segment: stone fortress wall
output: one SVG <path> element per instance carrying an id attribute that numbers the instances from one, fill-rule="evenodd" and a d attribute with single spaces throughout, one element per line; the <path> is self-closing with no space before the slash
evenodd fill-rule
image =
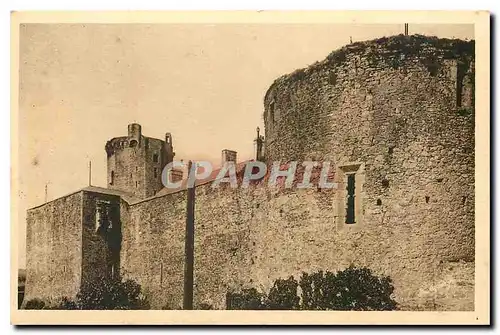
<path id="1" fill-rule="evenodd" d="M 76 296 L 81 283 L 81 276 L 82 252 L 81 248 L 83 199 L 81 191 L 28 210 L 27 217 L 27 238 L 26 242 L 27 250 L 26 269 L 25 302 L 34 298 L 45 299 L 49 301 L 58 299 L 63 296 Z"/>
<path id="2" fill-rule="evenodd" d="M 356 187 L 359 191 L 359 215 L 362 232 L 352 234 L 378 236 L 371 243 L 368 237 L 358 238 L 358 259 L 378 255 L 378 260 L 373 259 L 372 267 L 387 269 L 388 262 L 397 261 L 405 270 L 400 273 L 409 277 L 405 286 L 422 283 L 421 292 L 426 290 L 424 283 L 437 285 L 441 279 L 438 274 L 467 263 L 469 273 L 473 273 L 474 245 L 474 42 L 441 39 L 418 36 L 398 36 L 366 42 L 352 44 L 332 53 L 323 61 L 275 80 L 265 97 L 266 158 L 270 161 L 282 159 L 299 159 L 326 160 L 334 162 L 338 169 L 337 178 L 341 185 L 337 213 L 343 212 L 345 192 L 345 176 L 349 169 L 356 169 Z M 384 240 L 391 241 L 389 249 L 376 248 Z M 356 236 L 346 237 L 347 240 L 356 240 Z"/>
<path id="3" fill-rule="evenodd" d="M 195 307 L 205 303 L 224 309 L 227 292 L 249 287 L 267 291 L 275 279 L 317 270 L 340 270 L 350 265 L 367 266 L 379 274 L 389 275 L 394 281 L 396 299 L 404 310 L 474 310 L 474 42 L 440 39 L 418 36 L 398 36 L 352 44 L 330 54 L 326 60 L 277 79 L 265 95 L 265 158 L 266 162 L 298 160 L 331 161 L 339 189 L 272 189 L 261 183 L 246 189 L 212 188 L 207 184 L 196 187 L 195 224 Z M 119 205 L 121 243 L 118 258 L 121 276 L 138 280 L 155 308 L 180 308 L 182 304 L 186 191 L 160 192 L 150 197 L 148 191 L 134 192 L 132 184 L 117 188 L 136 198 L 120 197 Z M 28 235 L 42 229 L 50 203 L 28 212 Z M 28 259 L 38 259 L 39 253 L 28 236 Z M 136 157 L 148 169 L 150 156 L 145 154 L 146 158 Z M 168 159 L 160 161 L 163 166 L 174 156 L 170 146 Z M 108 265 L 117 259 L 115 255 L 106 261 Z M 52 240 L 47 240 L 46 249 L 54 245 Z M 109 191 L 102 189 L 91 194 L 101 194 Z M 234 154 L 222 156 L 235 161 Z M 120 158 L 109 165 L 122 164 Z M 73 262 L 83 261 L 75 256 Z M 127 159 L 131 168 L 134 161 Z"/>

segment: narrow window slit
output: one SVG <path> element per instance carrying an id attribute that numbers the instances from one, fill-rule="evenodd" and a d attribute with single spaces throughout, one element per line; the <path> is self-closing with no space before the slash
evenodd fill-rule
<path id="1" fill-rule="evenodd" d="M 346 219 L 345 223 L 348 224 L 354 224 L 355 222 L 355 175 L 353 174 L 348 174 L 347 177 L 347 202 L 346 215 Z"/>

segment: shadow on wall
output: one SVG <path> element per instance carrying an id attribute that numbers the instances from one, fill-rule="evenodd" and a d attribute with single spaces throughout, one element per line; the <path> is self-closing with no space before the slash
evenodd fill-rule
<path id="1" fill-rule="evenodd" d="M 24 269 L 19 269 L 18 274 L 18 309 L 22 309 L 21 308 L 24 298 L 25 287 L 26 277 L 26 270 Z"/>

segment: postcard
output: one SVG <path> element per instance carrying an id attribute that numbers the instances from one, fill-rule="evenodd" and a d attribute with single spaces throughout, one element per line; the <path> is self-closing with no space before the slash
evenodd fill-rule
<path id="1" fill-rule="evenodd" d="M 12 214 L 11 323 L 18 324 L 317 324 L 333 325 L 356 324 L 490 324 L 489 93 L 490 18 L 488 12 L 354 12 L 242 12 L 12 12 Z"/>

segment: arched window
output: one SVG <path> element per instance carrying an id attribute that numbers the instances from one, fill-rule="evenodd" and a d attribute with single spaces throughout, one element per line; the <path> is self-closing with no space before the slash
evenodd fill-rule
<path id="1" fill-rule="evenodd" d="M 158 163 L 158 154 L 153 154 L 153 162 Z"/>
<path id="2" fill-rule="evenodd" d="M 114 171 L 111 171 L 110 181 L 109 184 L 112 185 L 114 184 L 114 178 L 115 176 Z"/>

